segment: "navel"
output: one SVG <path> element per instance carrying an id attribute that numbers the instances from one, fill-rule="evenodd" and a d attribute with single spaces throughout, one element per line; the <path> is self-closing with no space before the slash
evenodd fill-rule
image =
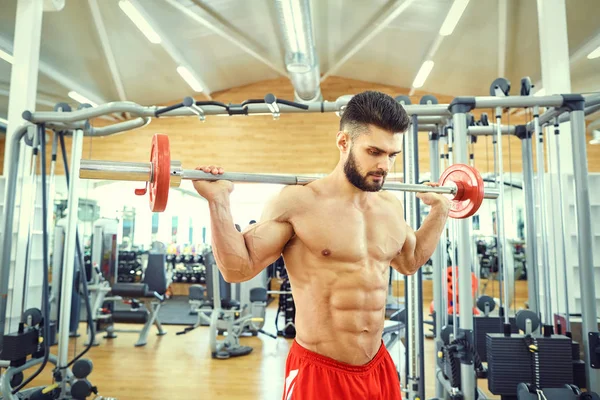
<path id="1" fill-rule="evenodd" d="M 326 249 L 322 250 L 321 254 L 324 256 L 328 256 L 332 253 L 331 252 L 329 249 Z"/>

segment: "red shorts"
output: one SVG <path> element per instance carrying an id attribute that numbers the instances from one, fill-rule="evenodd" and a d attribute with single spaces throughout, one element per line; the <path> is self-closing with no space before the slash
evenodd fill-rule
<path id="1" fill-rule="evenodd" d="M 372 360 L 364 365 L 356 366 L 340 362 L 308 350 L 294 341 L 287 357 L 284 392 L 282 400 L 333 400 L 358 399 L 381 400 L 401 400 L 400 384 L 397 371 L 393 361 L 383 342 L 378 352 Z"/>

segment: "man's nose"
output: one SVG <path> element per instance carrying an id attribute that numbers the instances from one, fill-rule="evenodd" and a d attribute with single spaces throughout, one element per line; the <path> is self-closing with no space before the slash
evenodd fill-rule
<path id="1" fill-rule="evenodd" d="M 387 158 L 384 160 L 379 161 L 377 165 L 377 169 L 386 173 L 389 171 L 390 167 L 390 162 Z"/>

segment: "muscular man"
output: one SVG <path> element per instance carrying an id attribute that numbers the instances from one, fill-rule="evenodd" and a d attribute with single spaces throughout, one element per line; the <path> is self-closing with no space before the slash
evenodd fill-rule
<path id="1" fill-rule="evenodd" d="M 417 193 L 423 203 L 431 206 L 430 213 L 416 232 L 406 222 L 403 216 L 403 206 L 396 196 L 381 190 L 388 172 L 402 150 L 403 136 L 409 125 L 408 113 L 392 98 L 382 93 L 368 91 L 354 96 L 343 113 L 336 139 L 341 158 L 335 169 L 327 176 L 304 186 L 287 186 L 265 207 L 261 220 L 240 233 L 234 228 L 229 199 L 234 184 L 222 180 L 214 182 L 196 181 L 194 185 L 199 194 L 208 200 L 211 218 L 213 252 L 220 271 L 227 282 L 239 282 L 251 279 L 283 254 L 296 304 L 296 337 L 288 354 L 283 400 L 370 399 L 401 399 L 400 386 L 394 363 L 382 342 L 382 333 L 384 325 L 389 266 L 406 275 L 414 274 L 431 256 L 438 242 L 450 209 L 450 201 L 441 195 L 430 193 Z M 222 174 L 223 168 L 210 166 L 197 168 L 209 173 Z"/>

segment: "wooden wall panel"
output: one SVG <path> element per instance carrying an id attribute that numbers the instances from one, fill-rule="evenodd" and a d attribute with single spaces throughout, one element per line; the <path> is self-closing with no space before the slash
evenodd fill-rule
<path id="1" fill-rule="evenodd" d="M 125 161 L 148 161 L 152 134 L 159 132 L 169 134 L 173 159 L 181 161 L 185 169 L 204 164 L 219 164 L 229 171 L 302 174 L 326 174 L 335 166 L 340 156 L 334 143 L 340 120 L 334 113 L 322 114 L 284 114 L 276 122 L 269 116 L 227 117 L 209 116 L 204 124 L 194 117 L 164 118 L 155 119 L 146 127 L 106 138 L 85 138 L 84 158 Z M 262 98 L 268 91 L 281 98 L 293 99 L 293 89 L 286 77 L 231 89 L 214 94 L 215 100 L 227 103 L 237 103 L 250 98 Z M 377 90 L 394 96 L 408 93 L 408 89 L 335 77 L 331 77 L 321 85 L 325 100 L 333 101 L 340 96 L 368 90 Z M 505 171 L 521 172 L 521 148 L 518 138 L 507 138 L 503 143 L 503 155 Z M 483 173 L 493 170 L 493 152 L 490 139 L 481 137 L 474 146 L 476 167 Z M 428 135 L 424 133 L 419 138 L 420 171 L 425 172 L 429 171 Z M 589 171 L 600 172 L 600 146 L 588 146 Z M 448 103 L 452 98 L 448 96 L 438 96 L 439 103 Z M 418 103 L 423 93 L 418 93 L 410 98 L 413 103 Z M 400 158 L 394 170 L 398 172 L 403 171 Z M 0 157 L 4 156 L 4 139 L 0 143 Z M 524 122 L 515 117 L 511 117 L 510 123 Z M 97 120 L 95 125 L 104 125 L 107 121 Z M 59 165 L 56 172 L 62 174 L 64 169 Z M 70 152 L 70 140 L 67 139 L 67 147 Z M 509 144 L 512 158 L 509 163 Z"/>

